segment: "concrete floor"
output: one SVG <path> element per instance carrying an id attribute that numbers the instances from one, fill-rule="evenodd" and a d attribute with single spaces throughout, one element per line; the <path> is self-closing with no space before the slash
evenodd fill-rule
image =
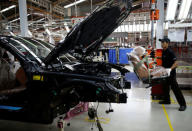
<path id="1" fill-rule="evenodd" d="M 114 113 L 106 114 L 105 112 L 108 108 L 108 104 L 99 104 L 98 113 L 104 131 L 115 131 L 119 130 L 124 131 L 192 131 L 191 118 L 192 120 L 192 91 L 183 91 L 185 97 L 188 104 L 187 110 L 183 112 L 179 112 L 178 109 L 179 105 L 176 103 L 175 98 L 172 93 L 172 105 L 159 105 L 156 101 L 152 101 L 150 94 L 150 89 L 138 88 L 134 88 L 130 90 L 125 90 L 128 94 L 128 100 L 127 104 L 112 104 L 112 108 L 114 109 Z M 0 121 L 0 131 L 57 131 L 56 125 L 56 121 L 51 125 L 30 124 L 26 123 L 1 120 Z M 88 122 L 87 117 L 87 113 L 78 116 L 74 118 L 70 121 L 71 125 L 65 127 L 65 131 L 91 131 L 91 126 L 93 122 Z M 95 125 L 93 131 L 98 131 Z"/>
<path id="2" fill-rule="evenodd" d="M 104 131 L 119 131 L 117 130 L 126 131 L 192 131 L 192 127 L 191 123 L 192 117 L 192 90 L 183 90 L 184 95 L 187 103 L 187 107 L 186 111 L 182 112 L 178 112 L 179 105 L 178 105 L 174 96 L 171 91 L 172 105 L 161 105 L 157 103 L 159 102 L 151 99 L 151 90 L 149 87 L 148 89 L 142 88 L 147 85 L 143 85 L 133 73 L 126 76 L 132 83 L 132 89 L 126 91 L 128 95 L 128 100 L 127 104 L 112 104 L 112 108 L 114 109 L 114 113 L 106 114 L 105 112 L 109 107 L 109 105 L 101 103 L 99 104 L 98 113 L 98 117 L 99 117 Z M 31 124 L 19 122 L 0 120 L 0 131 L 59 131 L 56 127 L 58 119 L 55 119 L 54 123 L 50 125 Z M 94 125 L 92 130 L 91 129 L 93 122 L 89 122 L 87 113 L 84 113 L 72 119 L 70 122 L 71 125 L 65 127 L 65 131 L 94 131 L 98 131 L 97 127 Z"/>

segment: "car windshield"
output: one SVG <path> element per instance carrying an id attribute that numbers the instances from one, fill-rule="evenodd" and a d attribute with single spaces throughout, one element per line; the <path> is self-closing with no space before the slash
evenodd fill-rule
<path id="1" fill-rule="evenodd" d="M 31 60 L 39 59 L 40 63 L 42 63 L 42 62 L 48 55 L 55 46 L 49 43 L 39 40 L 31 38 L 15 37 L 11 39 L 14 40 L 14 46 L 18 49 L 26 56 Z M 78 61 L 74 57 L 67 53 L 63 55 L 60 55 L 59 57 L 62 61 L 63 62 L 71 62 Z M 27 47 L 30 51 L 26 50 Z"/>
<path id="2" fill-rule="evenodd" d="M 47 56 L 51 51 L 54 47 L 53 48 L 49 48 L 47 47 L 43 44 L 37 41 L 35 41 L 31 39 L 28 38 L 28 39 L 23 38 L 19 37 L 15 37 L 17 38 L 13 38 L 19 41 L 31 50 L 36 56 L 42 60 L 46 57 L 47 57 Z"/>
<path id="3" fill-rule="evenodd" d="M 34 43 L 39 43 L 39 44 L 44 46 L 51 50 L 56 46 L 50 43 L 45 42 L 37 39 L 31 38 L 24 38 L 25 40 L 30 41 L 30 42 L 36 44 Z"/>
<path id="4" fill-rule="evenodd" d="M 26 40 L 32 43 L 37 44 L 37 43 L 44 46 L 50 50 L 54 50 L 52 49 L 56 46 L 54 45 L 49 43 L 39 40 L 31 38 L 23 38 Z M 68 53 L 64 54 L 62 54 L 58 57 L 63 61 L 61 62 L 72 62 L 77 61 L 76 58 L 72 56 Z M 42 56 L 38 56 L 41 58 L 42 58 Z"/>

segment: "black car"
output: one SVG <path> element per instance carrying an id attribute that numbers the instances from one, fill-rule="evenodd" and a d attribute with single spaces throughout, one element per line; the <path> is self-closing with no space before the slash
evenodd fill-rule
<path id="1" fill-rule="evenodd" d="M 126 103 L 127 99 L 127 95 L 122 90 L 126 87 L 126 83 L 124 80 L 124 76 L 127 70 L 121 66 L 100 62 L 92 62 L 91 59 L 92 52 L 96 51 L 104 39 L 110 35 L 127 16 L 130 13 L 132 1 L 130 0 L 111 0 L 106 2 L 103 6 L 98 7 L 94 12 L 83 21 L 75 26 L 73 28 L 68 34 L 63 42 L 58 43 L 54 48 L 54 46 L 35 39 L 9 36 L 0 36 L 0 119 L 7 119 L 31 122 L 44 123 L 51 123 L 54 118 L 67 112 L 80 102 L 98 102 L 121 103 Z M 114 68 L 118 70 L 122 73 L 111 77 L 111 69 Z"/>

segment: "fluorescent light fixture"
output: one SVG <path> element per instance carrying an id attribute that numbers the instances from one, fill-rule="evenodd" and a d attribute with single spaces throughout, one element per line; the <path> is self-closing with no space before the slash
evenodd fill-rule
<path id="1" fill-rule="evenodd" d="M 35 23 L 37 23 L 45 19 L 46 18 L 41 18 L 43 19 L 40 19 L 36 21 L 29 24 L 29 26 Z"/>
<path id="2" fill-rule="evenodd" d="M 79 1 L 75 1 L 75 2 L 68 5 L 64 6 L 64 8 L 68 8 L 72 6 L 76 5 L 85 1 L 87 0 L 77 0 Z"/>
<path id="3" fill-rule="evenodd" d="M 12 6 L 6 8 L 0 11 L 0 13 L 6 12 L 7 11 L 11 9 L 16 7 L 16 5 L 12 5 Z"/>
<path id="4" fill-rule="evenodd" d="M 13 20 L 8 23 L 10 23 L 14 22 L 18 20 L 20 20 L 20 16 L 19 18 Z M 31 15 L 32 14 L 28 14 L 27 16 Z"/>
<path id="5" fill-rule="evenodd" d="M 39 29 L 41 28 L 37 28 L 35 29 L 33 30 L 35 31 Z"/>
<path id="6" fill-rule="evenodd" d="M 129 29 L 128 25 L 125 25 L 125 32 L 129 32 Z"/>
<path id="7" fill-rule="evenodd" d="M 122 32 L 121 29 L 120 25 L 118 28 L 118 32 Z"/>
<path id="8" fill-rule="evenodd" d="M 51 33 L 49 30 L 49 29 L 48 29 L 45 30 L 50 37 Z"/>
<path id="9" fill-rule="evenodd" d="M 28 36 L 32 37 L 33 36 L 30 30 L 28 30 Z"/>
<path id="10" fill-rule="evenodd" d="M 183 20 L 186 19 L 189 12 L 191 6 L 192 0 L 182 0 L 182 1 L 179 13 L 178 18 L 179 20 Z"/>
<path id="11" fill-rule="evenodd" d="M 35 15 L 42 16 L 43 18 L 44 14 L 35 12 L 36 13 L 32 13 Z"/>
<path id="12" fill-rule="evenodd" d="M 176 11 L 178 4 L 178 0 L 169 0 L 168 3 L 167 11 L 166 20 L 174 20 L 175 19 Z"/>
<path id="13" fill-rule="evenodd" d="M 130 25 L 129 26 L 128 30 L 129 32 L 133 32 L 133 25 L 128 24 Z"/>
<path id="14" fill-rule="evenodd" d="M 66 22 L 65 21 L 64 26 L 67 32 L 70 32 L 69 26 L 68 26 Z"/>
<path id="15" fill-rule="evenodd" d="M 17 36 L 12 32 L 10 32 L 11 36 Z"/>
<path id="16" fill-rule="evenodd" d="M 20 19 L 21 18 L 16 18 L 18 19 L 15 19 L 9 22 L 11 23 L 16 21 Z"/>
<path id="17" fill-rule="evenodd" d="M 51 29 L 53 30 L 59 28 L 57 27 L 53 28 Z"/>
<path id="18" fill-rule="evenodd" d="M 169 23 L 167 22 L 165 23 L 164 24 L 164 29 L 167 30 L 168 30 L 169 26 Z"/>
<path id="19" fill-rule="evenodd" d="M 124 25 L 121 25 L 120 28 L 121 28 L 121 32 L 125 32 L 125 30 Z"/>

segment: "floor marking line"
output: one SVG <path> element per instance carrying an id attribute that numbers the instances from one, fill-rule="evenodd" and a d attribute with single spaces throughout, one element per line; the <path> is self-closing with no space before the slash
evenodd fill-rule
<path id="1" fill-rule="evenodd" d="M 99 117 L 99 119 L 100 123 L 104 124 L 108 124 L 110 121 L 110 119 L 109 118 Z M 95 122 L 95 119 L 89 119 L 89 117 L 86 117 L 85 120 L 87 122 Z"/>
<path id="2" fill-rule="evenodd" d="M 171 98 L 171 102 L 174 103 L 176 103 L 174 99 L 171 97 L 169 98 Z"/>
<path id="3" fill-rule="evenodd" d="M 174 131 L 174 129 L 173 128 L 170 120 L 167 112 L 164 105 L 162 105 L 164 112 L 168 122 L 169 128 L 170 126 L 170 131 Z"/>

